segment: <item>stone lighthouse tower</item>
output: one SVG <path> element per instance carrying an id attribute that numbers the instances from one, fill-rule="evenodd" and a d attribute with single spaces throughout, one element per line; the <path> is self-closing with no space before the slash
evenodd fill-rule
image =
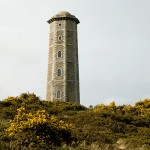
<path id="1" fill-rule="evenodd" d="M 77 25 L 79 21 L 75 16 L 70 14 L 69 12 L 63 11 L 57 14 L 51 18 L 48 22 L 50 25 L 49 44 L 48 65 L 47 83 L 47 87 L 46 100 L 51 101 L 60 101 L 73 102 L 80 103 L 79 84 L 79 79 L 78 58 L 78 46 L 77 29 Z"/>

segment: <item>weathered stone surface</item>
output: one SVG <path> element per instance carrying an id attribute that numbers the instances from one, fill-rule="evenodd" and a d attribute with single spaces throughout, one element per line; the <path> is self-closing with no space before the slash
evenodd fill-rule
<path id="1" fill-rule="evenodd" d="M 57 14 L 51 18 L 48 22 L 50 25 L 49 49 L 48 58 L 48 66 L 47 83 L 47 87 L 46 100 L 51 101 L 59 100 L 63 101 L 74 102 L 80 103 L 79 82 L 78 56 L 77 29 L 77 25 L 79 22 L 79 20 L 68 12 L 62 11 Z"/>

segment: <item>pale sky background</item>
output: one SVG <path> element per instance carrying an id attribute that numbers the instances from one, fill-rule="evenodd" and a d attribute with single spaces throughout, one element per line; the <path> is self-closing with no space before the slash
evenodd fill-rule
<path id="1" fill-rule="evenodd" d="M 47 22 L 51 17 L 60 11 L 67 11 L 76 16 L 81 22 L 78 26 L 79 66 L 80 72 L 80 82 L 81 104 L 88 106 L 103 103 L 107 104 L 115 100 L 118 105 L 123 104 L 133 104 L 141 99 L 150 98 L 150 0 L 0 0 L 0 100 L 1 100 L 9 96 L 17 96 L 24 92 L 33 92 L 42 98 L 40 99 L 45 99 L 48 56 L 49 25 Z"/>

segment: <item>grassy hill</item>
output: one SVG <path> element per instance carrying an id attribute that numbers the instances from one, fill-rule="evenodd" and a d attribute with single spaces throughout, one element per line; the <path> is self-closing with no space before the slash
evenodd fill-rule
<path id="1" fill-rule="evenodd" d="M 73 103 L 65 102 L 54 102 L 42 101 L 34 94 L 24 93 L 19 96 L 13 97 L 9 97 L 1 101 L 0 102 L 0 149 L 23 150 L 23 149 L 40 150 L 58 149 L 71 150 L 87 149 L 100 150 L 150 150 L 150 99 L 145 99 L 138 102 L 133 106 L 129 105 L 116 106 L 114 101 L 108 105 L 100 104 L 92 108 L 87 108 L 81 105 Z"/>

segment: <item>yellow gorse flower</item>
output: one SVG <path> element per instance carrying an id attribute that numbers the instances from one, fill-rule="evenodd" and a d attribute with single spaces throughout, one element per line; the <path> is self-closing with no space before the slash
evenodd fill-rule
<path id="1" fill-rule="evenodd" d="M 47 124 L 47 126 L 51 127 L 65 130 L 70 131 L 71 131 L 73 127 L 72 124 L 68 124 L 61 120 L 59 120 L 54 116 L 49 116 L 49 114 L 44 110 L 38 110 L 35 114 L 29 113 L 25 113 L 25 109 L 26 108 L 22 107 L 18 109 L 17 110 L 17 114 L 14 118 L 14 119 L 10 121 L 10 125 L 6 130 L 6 131 L 11 138 L 17 134 L 15 133 L 22 132 L 26 129 L 32 129 L 32 128 L 36 129 L 36 126 L 44 124 Z"/>

